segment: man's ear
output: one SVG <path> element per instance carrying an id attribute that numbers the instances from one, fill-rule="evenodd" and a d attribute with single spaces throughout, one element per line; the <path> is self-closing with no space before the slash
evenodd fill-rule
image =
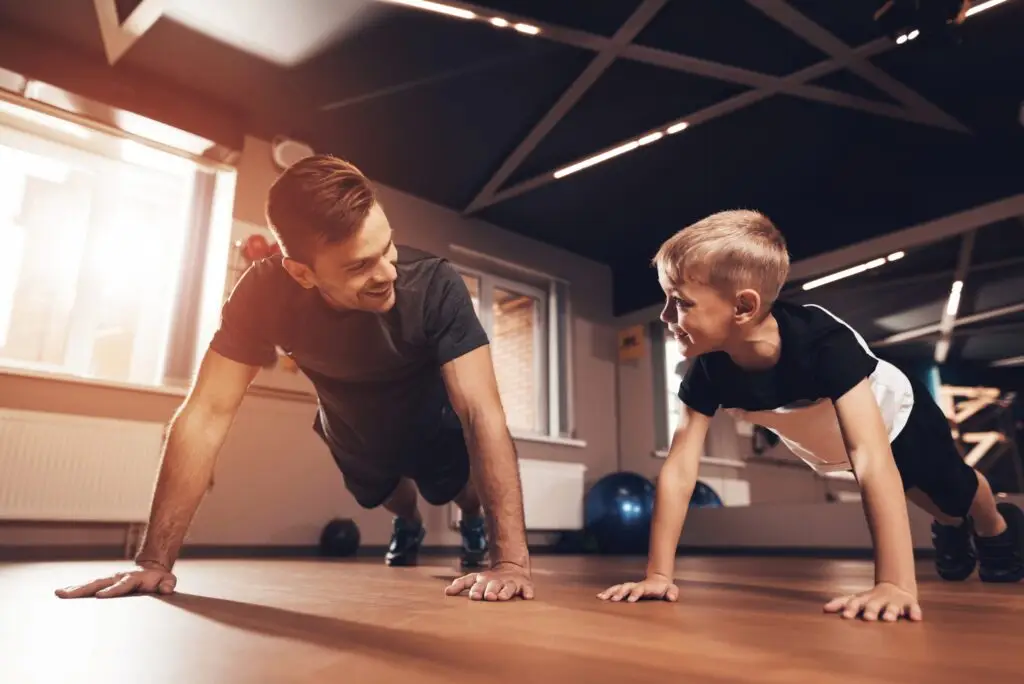
<path id="1" fill-rule="evenodd" d="M 735 303 L 735 316 L 738 323 L 747 323 L 757 315 L 761 305 L 761 299 L 760 295 L 756 290 L 750 289 L 744 289 L 737 293 Z"/>
<path id="2" fill-rule="evenodd" d="M 303 287 L 307 289 L 311 289 L 315 287 L 315 280 L 313 272 L 307 265 L 286 256 L 282 260 L 282 265 L 292 278 L 298 282 Z"/>

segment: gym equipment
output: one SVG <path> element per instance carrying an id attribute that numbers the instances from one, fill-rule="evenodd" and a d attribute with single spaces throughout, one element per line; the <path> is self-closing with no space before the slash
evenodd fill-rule
<path id="1" fill-rule="evenodd" d="M 716 508 L 724 505 L 720 497 L 714 489 L 702 481 L 697 480 L 696 484 L 688 506 L 690 508 Z"/>
<path id="2" fill-rule="evenodd" d="M 603 477 L 594 484 L 585 496 L 585 530 L 595 541 L 598 554 L 646 554 L 649 547 L 649 539 L 655 492 L 654 485 L 644 477 L 632 472 L 617 472 Z"/>
<path id="3" fill-rule="evenodd" d="M 329 521 L 325 526 L 321 534 L 319 547 L 321 555 L 329 557 L 346 557 L 354 555 L 358 549 L 361 540 L 359 528 L 353 520 L 336 518 Z"/>

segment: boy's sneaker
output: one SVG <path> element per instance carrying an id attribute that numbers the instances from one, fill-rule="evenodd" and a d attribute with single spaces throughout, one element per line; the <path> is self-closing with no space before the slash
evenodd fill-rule
<path id="1" fill-rule="evenodd" d="M 979 578 L 985 582 L 1017 582 L 1024 578 L 1024 512 L 1017 506 L 1008 502 L 997 503 L 997 510 L 1002 514 L 1008 528 L 1002 533 L 994 537 L 980 537 L 976 535 L 974 541 L 979 556 Z"/>
<path id="2" fill-rule="evenodd" d="M 941 524 L 937 521 L 932 521 L 932 541 L 936 552 L 935 565 L 939 576 L 943 579 L 949 581 L 962 581 L 968 578 L 975 570 L 977 563 L 977 555 L 972 544 L 972 527 L 969 517 L 960 526 L 950 526 Z"/>
<path id="3" fill-rule="evenodd" d="M 488 550 L 485 523 L 483 516 L 476 516 L 471 518 L 460 520 L 459 527 L 462 538 L 461 551 L 461 567 L 466 570 L 483 567 L 485 556 Z"/>
<path id="4" fill-rule="evenodd" d="M 393 523 L 393 532 L 386 558 L 386 564 L 392 567 L 416 565 L 419 550 L 426 533 L 422 522 L 409 522 L 395 516 Z"/>

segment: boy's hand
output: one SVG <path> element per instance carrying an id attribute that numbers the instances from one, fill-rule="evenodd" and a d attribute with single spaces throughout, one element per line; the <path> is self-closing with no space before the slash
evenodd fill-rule
<path id="1" fill-rule="evenodd" d="M 865 620 L 875 622 L 880 616 L 882 620 L 892 622 L 901 617 L 906 617 L 914 621 L 923 620 L 922 611 L 916 596 L 888 582 L 880 582 L 869 591 L 836 598 L 824 606 L 825 613 L 841 613 L 843 618 L 855 618 L 862 613 Z"/>
<path id="2" fill-rule="evenodd" d="M 641 599 L 661 599 L 673 602 L 678 600 L 679 588 L 667 578 L 659 575 L 652 575 L 639 582 L 631 582 L 615 585 L 598 594 L 598 598 L 616 602 L 625 599 L 629 602 L 635 602 Z"/>

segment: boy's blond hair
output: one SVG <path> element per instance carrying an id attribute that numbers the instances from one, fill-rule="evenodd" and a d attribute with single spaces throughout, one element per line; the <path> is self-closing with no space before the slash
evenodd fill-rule
<path id="1" fill-rule="evenodd" d="M 653 259 L 653 264 L 663 270 L 670 281 L 679 283 L 688 280 L 705 284 L 725 292 L 733 292 L 750 287 L 760 294 L 764 305 L 770 305 L 777 297 L 788 277 L 790 263 L 786 243 L 781 233 L 767 217 L 757 211 L 743 210 L 731 210 L 713 214 L 681 230 L 664 242 Z"/>

